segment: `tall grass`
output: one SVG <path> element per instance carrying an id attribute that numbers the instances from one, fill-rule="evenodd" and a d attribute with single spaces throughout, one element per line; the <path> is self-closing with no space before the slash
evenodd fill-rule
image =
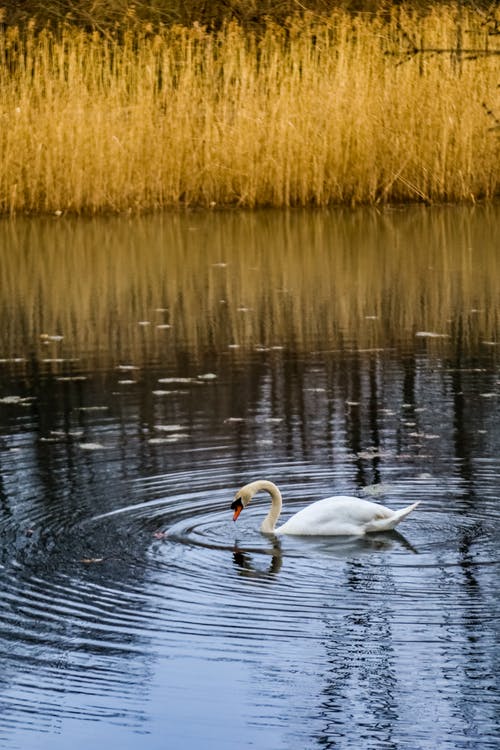
<path id="1" fill-rule="evenodd" d="M 14 27 L 0 33 L 0 56 L 6 63 L 0 67 L 0 207 L 1 213 L 135 211 L 169 206 L 260 205 L 284 206 L 371 203 L 422 200 L 429 202 L 489 199 L 500 193 L 500 138 L 493 114 L 500 111 L 498 57 L 446 54 L 405 56 L 409 35 L 430 47 L 457 48 L 457 37 L 467 32 L 467 43 L 478 49 L 492 43 L 479 15 L 446 7 L 422 18 L 403 10 L 388 16 L 367 18 L 338 13 L 326 19 L 295 19 L 283 27 L 270 23 L 258 36 L 232 23 L 213 33 L 199 27 L 173 27 L 154 34 L 148 27 L 120 34 L 119 44 L 112 34 L 99 35 L 68 27 L 22 34 Z"/>

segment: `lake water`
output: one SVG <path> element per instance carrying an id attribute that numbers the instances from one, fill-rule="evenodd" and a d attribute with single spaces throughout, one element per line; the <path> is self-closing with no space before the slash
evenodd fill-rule
<path id="1" fill-rule="evenodd" d="M 0 745 L 11 750 L 77 750 L 113 744 L 121 748 L 205 748 L 423 750 L 500 748 L 500 455 L 499 260 L 500 210 L 496 207 L 309 212 L 195 213 L 138 218 L 22 219 L 0 223 Z M 398 508 L 419 499 L 422 505 L 394 532 L 361 538 L 270 538 L 258 532 L 269 498 L 259 495 L 234 524 L 230 506 L 237 488 L 256 477 L 274 480 L 284 493 L 284 518 L 313 500 L 333 494 L 356 494 Z"/>

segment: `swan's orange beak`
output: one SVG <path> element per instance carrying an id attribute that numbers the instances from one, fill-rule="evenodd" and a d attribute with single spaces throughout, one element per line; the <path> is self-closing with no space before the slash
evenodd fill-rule
<path id="1" fill-rule="evenodd" d="M 234 510 L 233 521 L 237 520 L 240 514 L 243 509 L 243 505 L 240 499 L 236 499 L 232 504 L 230 508 Z"/>

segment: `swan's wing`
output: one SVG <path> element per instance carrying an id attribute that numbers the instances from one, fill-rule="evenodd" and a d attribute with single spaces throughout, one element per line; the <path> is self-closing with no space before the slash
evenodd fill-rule
<path id="1" fill-rule="evenodd" d="M 393 513 L 390 509 L 372 502 L 355 497 L 345 496 L 335 496 L 315 502 L 297 513 L 278 529 L 278 533 L 312 535 L 361 535 L 365 533 L 367 525 L 376 521 L 391 518 Z"/>
<path id="2" fill-rule="evenodd" d="M 328 507 L 333 515 L 343 514 L 354 522 L 365 523 L 371 520 L 376 519 L 390 518 L 393 514 L 392 510 L 378 503 L 360 498 L 348 496 L 332 496 L 313 505 L 325 503 L 325 509 Z"/>

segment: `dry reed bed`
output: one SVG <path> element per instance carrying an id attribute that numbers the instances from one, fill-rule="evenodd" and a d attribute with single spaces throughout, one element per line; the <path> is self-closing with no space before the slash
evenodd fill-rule
<path id="1" fill-rule="evenodd" d="M 155 359 L 165 364 L 192 356 L 201 361 L 206 350 L 239 355 L 261 347 L 283 346 L 305 352 L 321 349 L 434 346 L 452 356 L 453 338 L 419 339 L 417 331 L 447 335 L 461 328 L 460 345 L 471 351 L 498 337 L 498 208 L 475 208 L 460 218 L 444 209 L 423 209 L 408 217 L 365 209 L 354 212 L 246 212 L 178 214 L 135 219 L 130 223 L 120 218 L 3 221 L 0 225 L 0 243 L 9 249 L 2 262 L 0 293 L 0 359 L 22 357 L 37 359 L 80 358 L 106 367 L 129 361 L 138 365 Z M 65 336 L 62 341 L 41 339 L 42 334 Z"/>
<path id="2" fill-rule="evenodd" d="M 186 205 L 291 206 L 415 201 L 454 201 L 490 199 L 500 193 L 500 136 L 483 104 L 498 112 L 499 57 L 480 56 L 473 60 L 448 54 L 418 55 L 403 62 L 409 34 L 429 47 L 456 48 L 458 38 L 479 49 L 492 44 L 480 15 L 446 8 L 422 18 L 401 11 L 390 20 L 337 14 L 326 20 L 291 20 L 286 29 L 270 24 L 259 38 L 233 24 L 216 33 L 178 27 L 154 34 L 147 30 L 123 34 L 121 42 L 70 28 L 21 35 L 17 28 L 0 32 L 0 56 L 10 64 L 0 66 L 0 212 L 85 212 L 139 210 Z"/>

